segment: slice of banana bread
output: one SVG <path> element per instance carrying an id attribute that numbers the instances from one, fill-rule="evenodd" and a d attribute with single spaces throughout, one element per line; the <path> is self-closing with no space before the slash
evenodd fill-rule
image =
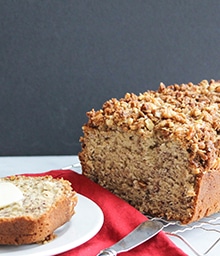
<path id="1" fill-rule="evenodd" d="M 62 179 L 55 179 L 50 176 L 38 177 L 14 176 L 13 177 L 1 178 L 0 182 L 9 182 L 16 186 L 23 194 L 23 198 L 20 202 L 16 202 L 0 209 L 0 244 L 17 245 L 43 242 L 53 235 L 54 230 L 70 220 L 70 219 L 74 213 L 74 208 L 77 203 L 77 195 L 73 190 L 69 181 Z"/>
<path id="2" fill-rule="evenodd" d="M 121 100 L 112 99 L 104 103 L 103 108 L 97 111 L 93 110 L 87 113 L 89 120 L 83 127 L 84 136 L 81 138 L 82 150 L 79 154 L 84 176 L 85 175 L 116 194 L 144 213 L 164 218 L 177 220 L 186 223 L 197 220 L 220 210 L 220 82 L 212 80 L 209 82 L 205 80 L 196 85 L 191 83 L 186 84 L 166 86 L 162 83 L 157 91 L 148 91 L 139 95 L 127 93 Z"/>

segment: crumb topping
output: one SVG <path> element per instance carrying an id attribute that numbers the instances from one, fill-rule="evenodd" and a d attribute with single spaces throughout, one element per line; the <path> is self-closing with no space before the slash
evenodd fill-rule
<path id="1" fill-rule="evenodd" d="M 180 141 L 187 150 L 190 156 L 190 161 L 193 166 L 203 172 L 214 168 L 216 169 L 220 167 L 220 158 L 219 154 L 220 138 L 220 81 L 211 80 L 210 82 L 203 80 L 197 85 L 191 83 L 178 85 L 178 84 L 167 86 L 161 83 L 157 91 L 149 91 L 136 95 L 133 93 L 126 93 L 124 97 L 118 100 L 114 98 L 104 103 L 102 109 L 96 111 L 93 109 L 87 113 L 89 119 L 88 123 L 82 128 L 85 132 L 87 127 L 92 127 L 102 131 L 114 130 L 135 131 L 144 137 L 151 132 L 167 138 L 174 137 L 172 138 Z M 80 139 L 83 143 L 83 138 Z"/>

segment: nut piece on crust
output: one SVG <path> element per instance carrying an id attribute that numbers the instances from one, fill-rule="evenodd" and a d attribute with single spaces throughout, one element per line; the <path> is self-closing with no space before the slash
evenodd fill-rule
<path id="1" fill-rule="evenodd" d="M 72 190 L 71 184 L 69 181 L 62 179 L 55 179 L 51 176 L 37 177 L 14 176 L 7 178 L 1 178 L 0 182 L 11 182 L 22 191 L 24 198 L 21 202 L 15 203 L 0 209 L 0 244 L 11 245 L 19 245 L 24 244 L 39 243 L 51 236 L 56 229 L 71 219 L 71 218 L 75 212 L 74 209 L 77 203 L 77 197 L 76 192 Z"/>

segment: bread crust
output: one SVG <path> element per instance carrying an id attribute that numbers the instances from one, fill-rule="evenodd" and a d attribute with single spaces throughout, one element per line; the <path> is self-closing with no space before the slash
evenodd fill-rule
<path id="1" fill-rule="evenodd" d="M 194 210 L 193 214 L 190 220 L 186 220 L 185 223 L 196 221 L 206 216 L 216 213 L 220 211 L 220 201 L 219 203 L 220 197 L 220 171 L 218 170 L 219 171 L 213 170 L 215 171 L 203 173 L 199 179 L 198 178 L 197 185 L 198 189 L 197 196 L 195 201 Z"/>
<path id="2" fill-rule="evenodd" d="M 72 190 L 69 182 L 61 179 L 60 182 L 63 182 L 64 186 L 63 189 L 68 190 L 68 194 L 65 194 L 50 207 L 48 211 L 39 216 L 21 216 L 9 218 L 0 218 L 0 244 L 5 245 L 17 245 L 37 243 L 42 243 L 47 240 L 47 237 L 52 236 L 54 231 L 65 223 L 69 221 L 75 212 L 74 208 L 77 203 L 77 199 L 76 192 Z M 43 177 L 43 180 L 47 179 L 47 177 Z M 28 176 L 23 178 L 28 179 Z"/>

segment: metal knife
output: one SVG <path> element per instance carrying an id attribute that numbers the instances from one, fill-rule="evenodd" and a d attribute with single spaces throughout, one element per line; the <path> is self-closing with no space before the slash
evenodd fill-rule
<path id="1" fill-rule="evenodd" d="M 128 251 L 134 248 L 148 240 L 154 236 L 160 231 L 164 228 L 162 222 L 154 220 L 147 220 L 138 226 L 130 233 L 118 242 L 110 247 L 105 249 L 100 252 L 97 256 L 115 256 L 119 253 Z"/>

